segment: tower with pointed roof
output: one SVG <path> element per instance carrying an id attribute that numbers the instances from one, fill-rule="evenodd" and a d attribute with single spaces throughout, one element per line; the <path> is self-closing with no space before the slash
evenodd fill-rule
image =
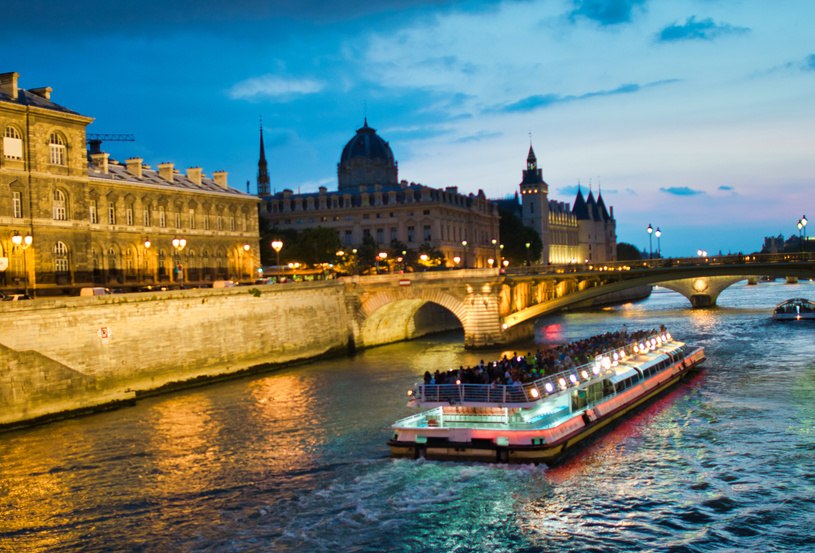
<path id="1" fill-rule="evenodd" d="M 540 259 L 532 261 L 548 263 L 550 256 L 550 243 L 548 185 L 542 177 L 542 170 L 538 168 L 537 161 L 532 145 L 530 144 L 526 169 L 522 173 L 522 181 L 520 185 L 521 193 L 521 219 L 524 225 L 534 228 L 540 235 L 543 246 Z"/>
<path id="2" fill-rule="evenodd" d="M 267 162 L 265 156 L 265 151 L 263 137 L 263 128 L 261 122 L 260 133 L 260 150 L 258 166 L 257 185 L 257 194 L 262 197 L 270 195 L 270 181 Z"/>
<path id="3" fill-rule="evenodd" d="M 584 200 L 582 192 L 578 184 L 578 191 L 572 212 L 577 217 L 579 228 L 579 257 L 581 261 L 593 263 L 616 261 L 616 222 L 613 215 L 613 208 L 607 209 L 601 193 L 598 189 L 598 195 L 596 201 L 590 186 L 588 197 Z"/>

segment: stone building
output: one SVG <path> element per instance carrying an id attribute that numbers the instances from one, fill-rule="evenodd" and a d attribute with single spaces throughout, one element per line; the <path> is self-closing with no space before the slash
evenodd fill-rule
<path id="1" fill-rule="evenodd" d="M 439 189 L 398 179 L 398 165 L 390 147 L 365 120 L 364 124 L 344 147 L 338 165 L 338 189 L 333 192 L 322 186 L 317 193 L 296 194 L 289 190 L 267 195 L 262 194 L 263 188 L 259 187 L 263 203 L 260 216 L 267 217 L 273 227 L 299 229 L 320 226 L 336 230 L 342 247 L 351 248 L 360 245 L 367 236 L 382 248 L 387 249 L 395 239 L 414 251 L 425 243 L 443 253 L 448 267 L 488 267 L 498 260 L 499 217 L 496 205 L 487 199 L 482 190 L 475 194 L 460 194 L 455 186 Z M 260 164 L 266 161 L 261 144 Z"/>
<path id="2" fill-rule="evenodd" d="M 257 198 L 229 187 L 225 171 L 215 172 L 210 179 L 198 168 L 190 168 L 183 175 L 170 163 L 159 164 L 155 170 L 136 157 L 120 163 L 101 152 L 89 153 L 86 149 L 86 128 L 94 119 L 72 111 L 51 101 L 51 87 L 24 90 L 18 87 L 18 73 L 0 74 L 0 128 L 3 132 L 0 155 L 0 289 L 5 293 L 26 291 L 41 295 L 75 294 L 79 288 L 92 285 L 133 290 L 150 285 L 201 285 L 224 279 L 251 279 L 258 264 Z"/>
<path id="3" fill-rule="evenodd" d="M 587 201 L 578 187 L 577 197 L 571 210 L 569 204 L 548 199 L 549 187 L 544 180 L 531 144 L 527 159 L 527 168 L 523 172 L 519 199 L 517 192 L 514 199 L 496 201 L 500 208 L 516 214 L 526 226 L 534 228 L 541 237 L 543 248 L 538 263 L 563 264 L 588 262 L 592 263 L 612 261 L 616 260 L 616 222 L 613 216 L 613 207 L 610 214 L 606 208 L 601 195 L 596 202 L 591 192 Z"/>

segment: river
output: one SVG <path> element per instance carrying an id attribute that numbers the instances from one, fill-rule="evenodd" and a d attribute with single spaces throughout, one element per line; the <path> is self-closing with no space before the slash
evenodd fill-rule
<path id="1" fill-rule="evenodd" d="M 660 289 L 646 301 L 612 308 L 556 315 L 540 322 L 535 342 L 511 348 L 524 353 L 543 344 L 577 339 L 626 326 L 631 330 L 666 325 L 676 338 L 705 347 L 708 358 L 702 371 L 583 446 L 556 467 L 395 460 L 388 458 L 389 423 L 412 412 L 406 405 L 406 390 L 428 369 L 447 368 L 499 357 L 502 351 L 466 351 L 459 332 L 366 350 L 353 357 L 326 360 L 140 401 L 137 406 L 0 434 L 0 551 L 39 552 L 496 552 L 592 552 L 811 551 L 815 523 L 815 324 L 771 322 L 772 307 L 791 296 L 815 299 L 815 283 L 736 285 L 722 293 L 717 309 L 691 310 L 686 298 Z"/>

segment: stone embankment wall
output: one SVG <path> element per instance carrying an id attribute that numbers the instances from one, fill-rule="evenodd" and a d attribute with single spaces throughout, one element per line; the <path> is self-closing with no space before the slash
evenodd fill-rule
<path id="1" fill-rule="evenodd" d="M 0 303 L 0 428 L 57 414 L 92 409 L 101 405 L 134 398 L 136 394 L 199 379 L 346 351 L 353 339 L 353 321 L 348 320 L 344 287 L 339 281 L 255 287 L 260 295 L 252 294 L 248 287 L 70 298 Z"/>

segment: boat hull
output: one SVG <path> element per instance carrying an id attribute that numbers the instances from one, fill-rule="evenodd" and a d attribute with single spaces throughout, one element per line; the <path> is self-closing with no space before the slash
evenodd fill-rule
<path id="1" fill-rule="evenodd" d="M 424 443 L 400 441 L 395 437 L 388 442 L 392 457 L 423 458 L 430 460 L 452 460 L 525 464 L 536 463 L 555 464 L 563 454 L 633 410 L 646 403 L 675 385 L 688 373 L 692 371 L 705 360 L 704 351 L 698 347 L 692 354 L 651 378 L 657 379 L 657 383 L 643 392 L 626 397 L 616 396 L 606 402 L 602 402 L 585 413 L 576 413 L 574 417 L 553 428 L 537 431 L 541 437 L 554 435 L 559 437 L 553 440 L 541 439 L 541 443 L 529 445 L 518 444 L 498 445 L 495 441 L 483 439 L 467 441 L 456 441 L 440 433 L 436 436 L 429 436 Z M 496 434 L 511 435 L 517 431 L 505 430 Z M 531 431 L 523 431 L 528 436 Z"/>

